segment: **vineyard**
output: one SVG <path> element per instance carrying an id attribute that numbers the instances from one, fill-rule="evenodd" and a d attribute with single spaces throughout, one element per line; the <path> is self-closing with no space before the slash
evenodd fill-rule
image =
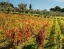
<path id="1" fill-rule="evenodd" d="M 32 15 L 24 14 L 8 14 L 0 13 L 0 49 L 64 49 L 64 18 L 58 17 L 52 17 L 54 16 L 46 17 L 46 18 L 43 16 Z"/>

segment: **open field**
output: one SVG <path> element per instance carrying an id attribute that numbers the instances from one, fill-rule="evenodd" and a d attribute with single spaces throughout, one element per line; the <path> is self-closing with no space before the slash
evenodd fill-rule
<path id="1" fill-rule="evenodd" d="M 59 17 L 59 18 L 57 17 L 53 18 L 55 17 L 51 17 L 47 18 L 49 17 L 44 18 L 43 16 L 40 17 L 32 15 L 31 16 L 27 14 L 23 15 L 25 14 L 8 14 L 0 13 L 0 49 L 15 49 L 13 48 L 18 49 L 63 49 L 64 47 L 64 19 Z"/>

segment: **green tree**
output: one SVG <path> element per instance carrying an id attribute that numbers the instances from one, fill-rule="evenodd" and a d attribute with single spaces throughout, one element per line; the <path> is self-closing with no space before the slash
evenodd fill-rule
<path id="1" fill-rule="evenodd" d="M 0 10 L 3 12 L 8 12 L 8 8 L 11 10 L 9 11 L 13 11 L 14 7 L 12 3 L 4 2 L 0 2 Z"/>
<path id="2" fill-rule="evenodd" d="M 61 11 L 61 7 L 57 6 L 55 7 L 55 11 Z"/>
<path id="3" fill-rule="evenodd" d="M 62 8 L 61 12 L 64 12 L 64 8 Z"/>
<path id="4" fill-rule="evenodd" d="M 20 3 L 22 4 L 18 4 L 18 6 L 21 10 L 25 10 L 27 5 L 28 4 L 26 4 Z"/>
<path id="5" fill-rule="evenodd" d="M 50 11 L 55 11 L 55 8 L 51 8 Z"/>
<path id="6" fill-rule="evenodd" d="M 25 13 L 25 12 L 27 8 L 26 9 L 27 4 L 21 3 L 22 4 L 18 4 L 19 9 L 20 9 L 19 13 L 22 13 L 20 12 L 24 13 Z"/>
<path id="7" fill-rule="evenodd" d="M 30 3 L 29 10 L 33 9 L 32 8 L 32 5 Z"/>
<path id="8" fill-rule="evenodd" d="M 8 8 L 7 11 L 7 13 L 10 13 L 10 8 Z"/>
<path id="9" fill-rule="evenodd" d="M 51 8 L 50 11 L 61 11 L 61 7 L 57 6 L 55 8 Z"/>

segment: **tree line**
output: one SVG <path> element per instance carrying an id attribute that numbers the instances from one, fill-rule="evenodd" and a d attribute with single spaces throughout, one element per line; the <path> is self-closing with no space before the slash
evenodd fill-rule
<path id="1" fill-rule="evenodd" d="M 47 16 L 64 16 L 64 8 L 62 8 L 58 6 L 54 7 L 55 8 L 50 8 L 50 10 L 48 12 L 46 9 L 42 10 L 38 10 L 40 9 L 33 10 L 32 5 L 31 3 L 29 6 L 29 8 L 27 8 L 27 4 L 22 3 L 18 4 L 18 7 L 13 7 L 15 6 L 11 3 L 7 2 L 0 2 L 0 12 L 9 13 L 26 13 L 30 14 L 28 13 L 33 14 L 37 14 Z"/>
<path id="2" fill-rule="evenodd" d="M 28 10 L 27 5 L 27 4 L 22 3 L 17 5 L 19 6 L 17 7 L 13 7 L 15 6 L 11 3 L 5 2 L 0 2 L 0 11 L 3 12 L 9 12 L 7 13 L 13 12 L 17 12 L 22 13 L 23 12 L 28 13 L 28 11 L 32 10 L 32 6 L 31 3 Z"/>
<path id="3" fill-rule="evenodd" d="M 56 8 L 51 8 L 50 11 L 53 11 L 64 12 L 64 8 L 62 8 L 58 6 L 54 7 Z"/>

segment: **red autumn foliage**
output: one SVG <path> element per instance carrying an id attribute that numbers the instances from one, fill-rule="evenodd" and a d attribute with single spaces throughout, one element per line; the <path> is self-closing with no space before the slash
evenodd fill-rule
<path id="1" fill-rule="evenodd" d="M 20 28 L 19 31 L 18 36 L 20 37 L 20 41 L 22 41 L 23 43 L 24 39 L 24 32 L 22 28 Z"/>
<path id="2" fill-rule="evenodd" d="M 44 26 L 48 27 L 50 25 L 47 24 Z"/>
<path id="3" fill-rule="evenodd" d="M 12 37 L 11 30 L 7 30 L 5 31 L 5 35 L 7 38 L 11 38 Z"/>
<path id="4" fill-rule="evenodd" d="M 31 32 L 30 27 L 26 26 L 26 37 L 27 41 L 28 39 L 31 35 Z"/>
<path id="5" fill-rule="evenodd" d="M 43 45 L 45 39 L 44 30 L 40 30 L 38 34 L 36 36 L 36 41 L 40 46 L 44 46 Z"/>

